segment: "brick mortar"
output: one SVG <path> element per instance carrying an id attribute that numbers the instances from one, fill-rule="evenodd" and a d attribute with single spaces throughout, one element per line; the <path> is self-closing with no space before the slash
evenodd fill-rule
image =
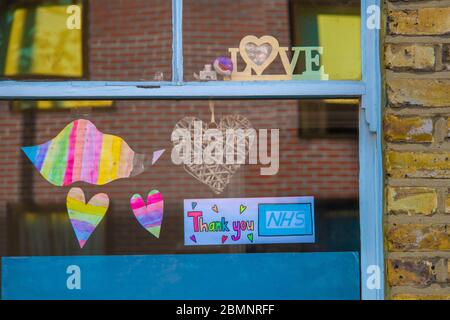
<path id="1" fill-rule="evenodd" d="M 438 143 L 420 143 L 422 144 L 410 143 L 407 144 L 399 142 L 397 143 L 392 142 L 388 142 L 386 145 L 389 151 L 409 152 L 430 153 L 446 153 L 450 152 L 450 142 Z"/>
<path id="2" fill-rule="evenodd" d="M 440 189 L 437 189 L 438 199 L 438 212 L 442 212 L 445 215 L 450 216 L 449 214 L 445 213 L 446 210 L 445 205 L 447 193 L 447 189 L 442 188 L 438 188 Z"/>
<path id="3" fill-rule="evenodd" d="M 395 178 L 385 178 L 385 184 L 390 186 L 401 187 L 445 187 L 450 188 L 449 179 L 445 179 L 439 178 L 435 179 L 423 178 L 401 178 L 403 179 Z"/>
<path id="4" fill-rule="evenodd" d="M 424 80 L 433 80 L 437 79 L 442 80 L 450 80 L 450 71 L 425 71 L 419 72 L 417 71 L 399 72 L 386 69 L 385 74 L 387 82 L 391 79 L 401 79 Z"/>
<path id="5" fill-rule="evenodd" d="M 428 216 L 419 215 L 419 214 L 409 216 L 405 214 L 389 214 L 386 216 L 385 223 L 387 227 L 392 227 L 396 224 L 427 224 L 435 225 L 450 224 L 450 215 L 442 213 L 436 213 L 436 214 Z"/>
<path id="6" fill-rule="evenodd" d="M 432 36 L 421 36 L 413 35 L 409 36 L 405 35 L 385 35 L 385 44 L 429 44 L 433 45 L 444 44 L 450 44 L 450 36 L 446 35 Z"/>
<path id="7" fill-rule="evenodd" d="M 399 294 L 406 294 L 404 293 L 413 294 L 439 294 L 446 295 L 450 294 L 449 290 L 450 286 L 450 285 L 445 285 L 433 284 L 429 286 L 424 288 L 421 288 L 413 286 L 396 286 L 390 287 L 389 291 L 390 295 Z"/>
<path id="8" fill-rule="evenodd" d="M 386 115 L 409 116 L 417 116 L 438 117 L 450 117 L 450 107 L 438 108 L 440 107 L 433 108 L 411 107 L 386 107 L 384 110 L 384 114 Z"/>
<path id="9" fill-rule="evenodd" d="M 450 252 L 448 251 L 432 251 L 426 252 L 423 251 L 419 252 L 388 252 L 386 256 L 386 258 L 391 259 L 414 258 L 434 258 L 447 259 L 447 261 L 450 257 Z"/>
<path id="10" fill-rule="evenodd" d="M 429 1 L 418 1 L 414 2 L 410 1 L 406 2 L 407 1 L 400 1 L 392 2 L 388 1 L 387 4 L 386 9 L 389 10 L 401 10 L 410 9 L 412 10 L 426 8 L 442 8 L 449 7 L 450 5 L 450 1 L 448 0 L 431 0 Z"/>

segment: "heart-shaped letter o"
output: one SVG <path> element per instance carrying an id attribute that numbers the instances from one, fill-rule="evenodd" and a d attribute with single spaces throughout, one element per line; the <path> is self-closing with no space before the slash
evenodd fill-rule
<path id="1" fill-rule="evenodd" d="M 239 52 L 241 56 L 245 63 L 249 66 L 255 71 L 257 75 L 261 75 L 266 68 L 274 61 L 278 54 L 279 50 L 279 43 L 277 39 L 271 36 L 265 36 L 258 38 L 252 35 L 250 35 L 243 38 L 240 43 L 239 48 Z"/>

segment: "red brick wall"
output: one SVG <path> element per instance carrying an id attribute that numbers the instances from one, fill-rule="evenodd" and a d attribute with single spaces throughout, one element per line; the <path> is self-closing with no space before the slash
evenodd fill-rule
<path id="1" fill-rule="evenodd" d="M 164 72 L 165 80 L 171 80 L 172 23 L 171 18 L 172 10 L 171 1 L 163 0 L 129 0 L 125 1 L 98 0 L 89 2 L 89 17 L 88 21 L 89 29 L 89 75 L 92 80 L 133 80 L 138 81 L 143 80 L 147 81 L 152 80 L 156 71 Z"/>
<path id="2" fill-rule="evenodd" d="M 208 101 L 117 101 L 113 110 L 93 110 L 86 116 L 103 132 L 121 136 L 136 152 L 150 155 L 157 149 L 165 148 L 166 152 L 158 163 L 139 176 L 99 187 L 82 185 L 88 199 L 98 192 L 108 192 L 113 206 L 97 232 L 108 226 L 114 253 L 189 252 L 183 248 L 182 199 L 194 197 L 216 197 L 208 187 L 195 180 L 179 166 L 172 165 L 170 158 L 171 146 L 170 135 L 176 122 L 188 115 L 194 115 L 207 122 L 210 117 Z M 300 139 L 298 134 L 299 122 L 298 102 L 294 101 L 270 100 L 266 101 L 216 101 L 216 117 L 236 112 L 247 117 L 255 128 L 280 128 L 280 170 L 277 176 L 260 176 L 258 166 L 242 166 L 221 197 L 313 195 L 319 199 L 355 199 L 358 195 L 358 154 L 356 138 L 332 138 Z M 125 1 L 98 0 L 90 2 L 89 20 L 89 77 L 95 80 L 151 80 L 155 71 L 163 71 L 167 81 L 170 77 L 171 53 L 171 6 L 168 0 L 129 0 Z M 228 47 L 236 47 L 243 36 L 250 33 L 259 36 L 270 34 L 276 36 L 282 45 L 289 46 L 290 40 L 287 1 L 218 1 L 193 0 L 185 2 L 184 34 L 185 74 L 187 79 L 218 55 L 226 55 Z M 19 148 L 27 137 L 33 137 L 34 144 L 42 143 L 54 137 L 66 124 L 80 116 L 68 111 L 36 113 L 33 130 L 23 119 L 23 113 L 9 111 L 8 103 L 1 103 L 0 124 L 1 135 L 0 156 L 0 238 L 1 252 L 5 254 L 7 229 L 6 205 L 20 201 L 20 194 L 25 192 L 21 183 L 21 170 L 25 170 L 25 176 L 31 176 L 33 200 L 39 204 L 56 203 L 64 205 L 68 188 L 57 188 L 46 182 L 24 157 Z M 157 240 L 147 234 L 136 222 L 129 207 L 129 199 L 133 193 L 146 194 L 151 188 L 157 188 L 165 195 L 166 208 L 161 239 Z M 244 251 L 244 247 L 229 246 L 222 251 Z M 199 252 L 206 249 L 193 247 L 190 251 Z"/>

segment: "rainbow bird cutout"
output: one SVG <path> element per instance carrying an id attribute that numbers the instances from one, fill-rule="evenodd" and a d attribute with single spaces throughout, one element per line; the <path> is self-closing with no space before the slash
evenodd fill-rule
<path id="1" fill-rule="evenodd" d="M 124 140 L 117 136 L 101 133 L 90 120 L 79 119 L 70 123 L 53 139 L 40 145 L 23 147 L 21 149 L 45 179 L 56 186 L 67 186 L 75 182 L 80 181 L 96 185 L 103 185 L 117 179 L 131 177 L 143 172 L 143 167 L 135 166 L 139 159 L 143 160 L 144 156 L 134 152 Z"/>

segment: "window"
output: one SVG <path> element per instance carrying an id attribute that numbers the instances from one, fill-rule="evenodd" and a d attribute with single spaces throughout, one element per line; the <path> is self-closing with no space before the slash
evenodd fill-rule
<path id="1" fill-rule="evenodd" d="M 337 0 L 329 1 L 309 1 L 305 0 L 275 1 L 238 0 L 232 2 L 220 1 L 186 0 L 184 4 L 184 55 L 186 68 L 185 76 L 187 81 L 199 80 L 203 67 L 212 66 L 218 57 L 230 57 L 235 67 L 231 76 L 216 75 L 218 80 L 265 80 L 269 79 L 284 80 L 359 80 L 361 76 L 360 37 L 360 1 Z M 253 35 L 244 41 L 246 35 Z M 265 61 L 271 61 L 267 66 Z M 341 45 L 345 41 L 346 45 Z"/>
<path id="2" fill-rule="evenodd" d="M 0 36 L 0 77 L 8 79 L 60 79 L 151 81 L 155 80 L 160 81 L 169 80 L 171 76 L 171 2 L 162 0 L 135 0 L 125 3 L 115 0 L 111 1 L 101 0 L 96 1 L 76 0 L 10 0 L 2 2 L 0 21 L 2 26 Z"/>
<path id="3" fill-rule="evenodd" d="M 268 267 L 242 271 L 248 276 L 243 278 L 263 298 L 282 291 L 284 298 L 338 293 L 350 298 L 379 298 L 383 297 L 382 278 L 378 288 L 366 287 L 370 265 L 383 269 L 381 225 L 381 162 L 378 30 L 367 28 L 365 22 L 379 1 L 328 0 L 324 1 L 266 0 L 262 1 L 186 0 L 96 0 L 58 4 L 81 6 L 83 19 L 80 30 L 61 30 L 62 10 L 41 29 L 36 21 L 25 29 L 31 44 L 11 41 L 12 29 L 31 23 L 18 17 L 32 11 L 44 17 L 55 2 L 33 1 L 22 7 L 22 1 L 8 1 L 8 19 L 3 19 L 1 47 L 5 63 L 4 81 L 0 81 L 0 122 L 2 143 L 0 147 L 3 186 L 0 195 L 0 250 L 3 255 L 69 255 L 57 263 L 82 263 L 77 255 L 101 256 L 101 271 L 116 280 L 112 284 L 127 287 L 126 277 L 114 277 L 114 268 L 104 269 L 105 261 L 117 261 L 112 256 L 143 255 L 183 277 L 190 266 L 203 271 L 216 258 L 219 266 L 249 259 L 263 259 Z M 221 201 L 249 198 L 279 199 L 284 197 L 314 197 L 314 203 L 296 203 L 314 208 L 314 242 L 286 243 L 268 240 L 272 231 L 262 230 L 240 234 L 245 241 L 230 246 L 231 234 L 201 240 L 187 233 L 185 210 L 197 208 L 195 199 Z M 195 136 L 197 120 L 202 129 L 222 134 L 229 128 L 250 130 L 243 140 L 245 147 L 252 132 L 270 132 L 261 150 L 268 152 L 263 162 L 228 165 L 216 168 L 174 160 L 174 136 L 177 128 Z M 164 213 L 160 230 L 146 224 L 135 211 L 134 202 L 150 194 L 164 196 Z M 296 268 L 313 262 L 312 271 L 324 261 L 338 268 L 320 273 L 334 289 L 319 288 L 310 280 L 316 277 L 288 279 L 288 275 L 304 277 Z M 86 207 L 93 198 L 102 229 L 88 227 L 76 206 L 81 201 Z M 154 297 L 161 293 L 180 298 L 187 288 L 179 284 L 170 286 L 162 277 L 158 290 L 131 290 Z M 59 26 L 51 29 L 57 39 L 64 39 L 61 47 L 50 45 L 44 54 L 35 36 L 54 22 Z M 34 61 L 57 60 L 58 54 L 68 55 L 74 50 L 80 54 L 69 67 L 53 63 L 50 69 Z M 268 291 L 265 272 L 282 274 L 273 284 L 286 283 L 286 290 Z M 51 239 L 80 245 L 59 252 L 47 242 Z M 265 220 L 275 219 L 272 203 L 262 203 Z M 21 292 L 6 286 L 7 296 L 33 295 L 35 291 Z M 91 161 L 85 167 L 76 165 L 76 159 L 83 159 L 86 146 Z M 347 278 L 345 293 L 335 272 L 355 275 Z M 117 292 L 104 283 L 103 292 L 107 297 L 117 297 Z M 228 287 L 234 283 L 231 274 L 223 269 Z M 278 161 L 272 161 L 272 147 L 280 149 Z M 191 288 L 193 296 L 206 292 L 194 284 Z M 64 44 L 66 33 L 81 39 Z M 39 242 L 29 243 L 34 236 L 48 244 L 38 247 Z M 81 148 L 73 132 L 85 138 Z M 275 170 L 273 175 L 261 174 L 263 168 Z M 211 204 L 209 211 L 219 214 L 220 208 Z M 24 195 L 31 206 L 20 207 Z M 266 242 L 254 243 L 255 237 L 262 235 Z M 28 236 L 10 234 L 22 229 Z M 51 297 L 56 291 L 51 288 L 44 293 Z M 62 212 L 72 218 L 62 222 Z M 158 274 L 152 271 L 141 276 L 150 277 Z M 231 294 L 233 290 L 224 288 L 223 293 Z M 240 205 L 241 215 L 248 206 Z M 214 156 L 227 156 L 216 150 Z M 6 257 L 6 263 L 19 261 Z M 74 292 L 57 291 L 64 296 Z M 209 288 L 211 295 L 219 293 Z M 47 152 L 52 155 L 46 163 Z"/>
<path id="4" fill-rule="evenodd" d="M 67 29 L 67 9 L 70 4 L 74 4 L 82 10 L 83 6 L 81 1 L 56 0 L 54 1 L 6 1 L 2 3 L 2 13 L 0 19 L 2 27 L 1 34 L 1 43 L 3 43 L 0 58 L 0 64 L 3 77 L 14 78 L 46 77 L 55 78 L 81 78 L 86 77 L 87 69 L 87 62 L 82 55 L 86 50 L 82 29 Z"/>
<path id="5" fill-rule="evenodd" d="M 358 125 L 358 107 L 359 101 L 351 99 L 327 99 L 322 101 L 312 100 L 303 100 L 299 102 L 299 113 L 301 125 L 299 131 L 300 136 L 306 138 L 310 137 L 314 138 L 320 135 L 330 137 L 331 139 L 352 136 L 357 139 Z"/>
<path id="6" fill-rule="evenodd" d="M 27 113 L 27 123 L 15 123 L 20 132 L 3 135 L 10 143 L 5 151 L 14 162 L 21 163 L 19 168 L 11 168 L 11 185 L 21 186 L 28 191 L 20 191 L 18 202 L 7 199 L 11 208 L 8 220 L 8 233 L 14 235 L 14 230 L 24 230 L 13 243 L 18 245 L 9 255 L 54 255 L 61 252 L 48 242 L 65 231 L 70 236 L 59 240 L 72 243 L 66 253 L 81 254 L 88 252 L 95 255 L 104 254 L 204 253 L 247 252 L 300 252 L 359 251 L 358 166 L 358 154 L 357 135 L 335 140 L 316 131 L 313 141 L 303 139 L 297 135 L 302 126 L 299 107 L 304 101 L 290 100 L 214 100 L 214 111 L 217 124 L 230 115 L 238 115 L 245 118 L 257 132 L 266 129 L 279 129 L 279 167 L 275 175 L 261 175 L 261 168 L 269 166 L 259 163 L 251 165 L 247 156 L 246 165 L 238 165 L 218 195 L 210 182 L 197 175 L 193 178 L 194 166 L 175 165 L 171 154 L 172 146 L 170 138 L 176 124 L 193 117 L 209 124 L 211 120 L 210 101 L 195 100 L 175 102 L 158 100 L 146 101 L 117 101 L 114 110 L 83 109 L 82 120 L 88 120 L 104 134 L 113 134 L 124 140 L 136 153 L 145 154 L 144 171 L 138 175 L 101 185 L 77 184 L 84 191 L 87 202 L 94 194 L 105 193 L 109 196 L 110 207 L 102 221 L 82 249 L 76 250 L 76 239 L 67 216 L 65 205 L 68 189 L 55 187 L 56 173 L 54 179 L 44 173 L 49 164 L 44 162 L 40 167 L 31 157 L 25 158 L 18 146 L 32 146 L 41 145 L 60 135 L 61 130 L 79 119 L 78 115 L 68 111 L 54 112 L 43 109 L 34 113 Z M 317 229 L 317 241 L 313 244 L 279 244 L 193 247 L 184 245 L 183 231 L 183 200 L 201 198 L 284 197 L 313 194 L 316 201 L 315 214 Z M 130 211 L 129 205 L 131 194 L 148 192 L 154 186 L 165 196 L 163 228 L 159 239 L 153 238 L 137 223 Z M 152 152 L 159 149 L 166 150 L 155 166 L 150 165 Z M 13 210 L 21 203 L 35 203 L 39 205 L 38 209 Z M 59 166 L 69 156 L 62 153 L 54 156 L 60 161 L 50 165 Z M 269 140 L 268 145 L 270 152 L 277 142 Z M 76 147 L 67 146 L 64 150 L 75 153 Z M 54 232 L 48 227 L 57 220 Z M 145 119 L 145 125 L 141 126 L 140 119 Z M 35 237 L 25 237 L 29 232 Z M 50 205 L 55 201 L 60 205 Z M 262 147 L 258 140 L 258 148 Z"/>
<path id="7" fill-rule="evenodd" d="M 293 44 L 301 46 L 316 46 L 325 48 L 321 57 L 322 63 L 325 67 L 330 80 L 357 80 L 361 79 L 361 71 L 360 28 L 361 21 L 360 16 L 360 1 L 350 0 L 331 1 L 293 0 L 291 5 Z"/>

